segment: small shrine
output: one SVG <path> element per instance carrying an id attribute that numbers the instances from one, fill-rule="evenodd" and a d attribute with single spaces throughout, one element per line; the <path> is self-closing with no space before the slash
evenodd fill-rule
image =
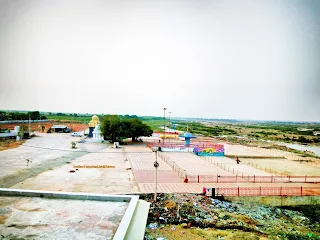
<path id="1" fill-rule="evenodd" d="M 93 115 L 95 116 L 92 116 L 92 120 L 89 123 L 89 132 L 88 137 L 91 138 L 93 137 L 93 132 L 94 130 L 100 122 L 99 117 L 97 115 Z"/>
<path id="2" fill-rule="evenodd" d="M 92 140 L 95 142 L 103 142 L 104 140 L 104 138 L 102 132 L 100 128 L 100 124 L 98 124 L 94 129 L 92 133 L 93 137 Z"/>

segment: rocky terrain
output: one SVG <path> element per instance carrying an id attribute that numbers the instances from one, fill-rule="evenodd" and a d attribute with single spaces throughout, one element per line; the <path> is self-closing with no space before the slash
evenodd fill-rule
<path id="1" fill-rule="evenodd" d="M 145 239 L 151 240 L 152 239 L 162 240 L 167 239 L 320 239 L 320 225 L 319 206 L 312 206 L 316 209 L 308 214 L 297 211 L 276 207 L 270 207 L 248 202 L 235 202 L 233 203 L 200 195 L 188 194 L 160 194 L 157 199 L 157 202 L 153 202 L 153 195 L 145 195 L 143 198 L 151 203 L 148 219 Z"/>

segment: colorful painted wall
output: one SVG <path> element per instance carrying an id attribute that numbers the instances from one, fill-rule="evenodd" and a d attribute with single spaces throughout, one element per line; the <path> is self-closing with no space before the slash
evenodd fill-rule
<path id="1" fill-rule="evenodd" d="M 193 152 L 197 155 L 200 156 L 224 156 L 224 146 L 222 145 L 215 145 L 217 146 L 207 147 L 200 147 L 194 148 Z"/>

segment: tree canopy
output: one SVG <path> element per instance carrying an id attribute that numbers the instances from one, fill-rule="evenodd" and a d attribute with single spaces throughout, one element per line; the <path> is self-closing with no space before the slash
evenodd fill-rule
<path id="1" fill-rule="evenodd" d="M 28 120 L 30 115 L 30 119 L 33 120 L 41 120 L 46 119 L 46 117 L 41 115 L 39 111 L 35 111 L 26 113 L 18 112 L 8 112 L 0 111 L 0 121 L 11 120 Z"/>
<path id="2" fill-rule="evenodd" d="M 139 136 L 151 136 L 153 132 L 151 128 L 140 120 L 136 118 L 129 118 L 125 116 L 119 117 L 121 116 L 115 115 L 105 115 L 102 120 L 101 125 L 101 131 L 103 132 L 105 139 L 110 139 L 113 141 L 121 141 L 121 139 L 126 138 L 132 138 L 132 141 L 136 141 Z"/>

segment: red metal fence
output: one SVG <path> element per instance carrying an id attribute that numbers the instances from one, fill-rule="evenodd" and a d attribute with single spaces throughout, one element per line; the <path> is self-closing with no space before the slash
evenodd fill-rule
<path id="1" fill-rule="evenodd" d="M 231 183 L 242 182 L 263 183 L 319 183 L 320 181 L 320 176 L 254 176 L 222 176 L 216 175 L 218 176 L 210 175 L 187 175 L 188 181 L 188 182 L 199 183 Z"/>
<path id="2" fill-rule="evenodd" d="M 169 158 L 165 156 L 160 152 L 157 152 L 159 158 L 160 158 L 172 168 L 178 175 L 180 177 L 184 179 L 186 178 L 186 171 L 181 168 L 177 163 L 173 161 Z"/>
<path id="3" fill-rule="evenodd" d="M 164 142 L 148 142 L 147 145 L 147 147 L 151 148 L 154 147 L 159 147 L 182 148 L 186 148 L 186 146 L 182 143 L 173 142 L 173 143 L 168 142 L 162 143 Z M 223 145 L 216 144 L 208 142 L 194 142 L 196 143 L 192 143 L 187 147 L 190 148 L 216 148 L 223 147 Z"/>
<path id="4" fill-rule="evenodd" d="M 237 175 L 231 176 L 209 175 L 190 175 L 181 167 L 175 162 L 160 152 L 158 152 L 158 157 L 162 159 L 165 162 L 177 173 L 179 177 L 184 178 L 185 182 L 196 183 L 234 183 L 241 182 L 264 183 L 320 183 L 320 176 L 289 176 L 291 175 L 285 176 L 258 176 L 252 175 L 254 176 Z"/>
<path id="5" fill-rule="evenodd" d="M 304 187 L 300 186 L 302 187 L 245 187 L 223 188 L 215 188 L 215 195 L 218 196 L 222 196 L 220 195 L 227 196 L 319 196 L 320 194 L 320 187 Z M 212 192 L 212 188 L 206 188 L 210 190 L 211 191 L 207 191 L 207 195 L 208 195 Z"/>

